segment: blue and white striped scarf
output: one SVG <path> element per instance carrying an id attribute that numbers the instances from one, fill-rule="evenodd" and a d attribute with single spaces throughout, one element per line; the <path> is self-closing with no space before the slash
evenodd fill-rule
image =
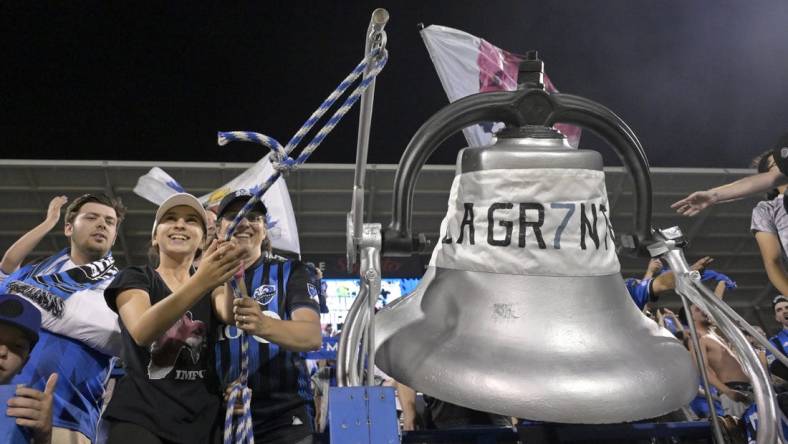
<path id="1" fill-rule="evenodd" d="M 54 269 L 59 269 L 62 264 L 69 259 L 70 249 L 67 248 L 52 256 L 40 262 L 24 266 L 8 277 L 0 286 L 0 293 L 12 293 L 24 296 L 52 315 L 58 318 L 63 316 L 65 300 L 77 292 L 90 289 L 98 285 L 107 279 L 112 279 L 118 271 L 111 253 L 99 260 L 64 271 L 47 273 L 55 264 L 59 265 Z"/>

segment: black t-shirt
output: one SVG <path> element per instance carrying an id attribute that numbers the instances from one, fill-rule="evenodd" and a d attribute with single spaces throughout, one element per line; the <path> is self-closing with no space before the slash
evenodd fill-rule
<path id="1" fill-rule="evenodd" d="M 304 405 L 310 406 L 312 398 L 309 375 L 307 371 L 303 353 L 286 350 L 261 338 L 249 336 L 249 377 L 248 384 L 252 391 L 251 405 L 255 427 L 278 416 Z M 282 258 L 262 258 L 245 270 L 245 283 L 251 297 L 259 303 L 264 314 L 281 320 L 290 320 L 293 312 L 300 308 L 307 308 L 319 313 L 319 283 L 312 279 L 303 263 Z M 216 370 L 223 387 L 233 382 L 240 375 L 240 330 L 233 326 L 221 325 L 215 330 L 215 334 Z"/>
<path id="2" fill-rule="evenodd" d="M 132 423 L 142 426 L 159 437 L 176 442 L 188 443 L 207 442 L 221 402 L 214 374 L 211 369 L 209 348 L 207 340 L 208 334 L 217 324 L 212 311 L 210 295 L 206 295 L 192 307 L 171 327 L 150 346 L 144 347 L 137 345 L 120 319 L 122 338 L 122 358 L 125 364 L 126 375 L 118 382 L 105 414 L 108 419 Z M 110 308 L 117 312 L 116 298 L 123 290 L 138 289 L 148 292 L 152 306 L 169 296 L 172 292 L 156 271 L 151 266 L 127 268 L 121 271 L 105 291 L 105 298 Z"/>

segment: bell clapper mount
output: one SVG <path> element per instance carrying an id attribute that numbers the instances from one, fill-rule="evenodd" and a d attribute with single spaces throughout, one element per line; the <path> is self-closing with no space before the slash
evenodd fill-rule
<path id="1" fill-rule="evenodd" d="M 670 228 L 654 230 L 654 241 L 647 247 L 651 257 L 664 259 L 674 274 L 676 281 L 676 292 L 680 295 L 684 309 L 687 315 L 696 359 L 700 367 L 702 381 L 709 405 L 713 405 L 711 398 L 706 371 L 700 351 L 700 343 L 690 308 L 690 303 L 702 310 L 730 341 L 748 375 L 750 375 L 758 411 L 759 425 L 757 433 L 757 444 L 777 443 L 777 436 L 781 435 L 780 416 L 777 409 L 775 393 L 768 373 L 761 365 L 756 353 L 742 332 L 743 329 L 785 365 L 788 365 L 788 358 L 780 352 L 765 338 L 728 305 L 715 295 L 711 290 L 701 283 L 701 277 L 699 271 L 691 270 L 684 254 L 684 249 L 688 243 L 680 228 L 675 226 Z M 715 441 L 723 444 L 721 428 L 716 415 L 711 415 Z"/>
<path id="2" fill-rule="evenodd" d="M 351 211 L 347 214 L 346 225 L 346 248 L 347 270 L 352 273 L 356 265 L 359 264 L 360 290 L 345 318 L 345 327 L 342 331 L 338 351 L 337 377 L 339 386 L 344 387 L 362 385 L 363 366 L 367 363 L 366 386 L 374 386 L 374 307 L 381 289 L 381 273 L 380 260 L 382 241 L 382 224 L 372 223 L 363 223 L 365 184 L 367 161 L 375 86 L 375 79 L 373 79 L 361 98 L 357 144 L 356 164 L 352 197 Z M 384 51 L 387 43 L 385 27 L 390 17 L 388 11 L 379 7 L 373 11 L 366 34 L 365 49 L 365 57 L 370 58 L 375 52 Z M 369 66 L 363 76 L 367 78 L 369 71 Z M 367 354 L 366 361 L 361 354 Z"/>

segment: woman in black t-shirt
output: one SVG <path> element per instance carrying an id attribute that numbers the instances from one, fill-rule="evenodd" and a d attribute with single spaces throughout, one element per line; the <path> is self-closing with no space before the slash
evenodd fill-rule
<path id="1" fill-rule="evenodd" d="M 201 443 L 209 441 L 211 430 L 215 423 L 220 403 L 218 388 L 211 384 L 208 335 L 216 323 L 216 315 L 223 321 L 232 320 L 232 300 L 211 299 L 211 291 L 231 278 L 240 266 L 240 253 L 233 243 L 225 243 L 218 247 L 215 241 L 204 254 L 198 271 L 191 273 L 193 259 L 205 236 L 207 219 L 203 208 L 195 197 L 182 192 L 171 197 L 158 208 L 152 234 L 152 244 L 159 252 L 159 267 L 129 267 L 120 272 L 105 291 L 105 298 L 109 306 L 119 314 L 123 343 L 122 357 L 126 365 L 126 375 L 119 381 L 105 414 L 110 423 L 108 443 L 112 444 L 125 443 Z"/>

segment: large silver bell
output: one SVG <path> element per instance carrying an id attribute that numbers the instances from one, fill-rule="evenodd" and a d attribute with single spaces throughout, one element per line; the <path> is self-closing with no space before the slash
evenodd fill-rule
<path id="1" fill-rule="evenodd" d="M 632 302 L 623 283 L 613 241 L 601 157 L 596 151 L 572 149 L 560 134 L 546 128 L 506 130 L 492 147 L 463 149 L 459 156 L 447 214 L 441 226 L 441 241 L 435 248 L 429 268 L 416 291 L 380 311 L 376 317 L 376 364 L 398 381 L 445 401 L 483 411 L 535 420 L 568 423 L 615 423 L 656 417 L 686 405 L 697 393 L 698 374 L 687 350 L 672 336 L 643 315 Z"/>

